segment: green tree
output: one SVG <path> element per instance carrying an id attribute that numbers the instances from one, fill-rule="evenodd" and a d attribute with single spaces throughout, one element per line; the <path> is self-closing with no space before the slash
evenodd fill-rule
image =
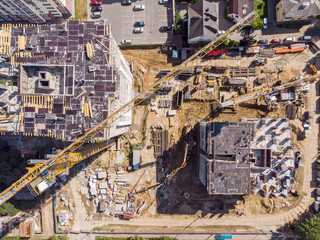
<path id="1" fill-rule="evenodd" d="M 295 230 L 298 235 L 300 235 L 301 239 L 307 240 L 311 240 L 320 239 L 320 215 L 318 214 L 317 214 L 312 217 L 307 219 L 305 219 L 305 221 L 296 226 Z"/>
<path id="2" fill-rule="evenodd" d="M 228 44 L 229 47 L 238 47 L 239 46 L 239 42 L 234 40 L 230 40 Z"/>
<path id="3" fill-rule="evenodd" d="M 229 47 L 229 43 L 228 39 L 222 43 L 219 47 L 220 51 L 221 50 L 225 49 Z"/>
<path id="4" fill-rule="evenodd" d="M 14 207 L 15 206 L 8 202 L 4 203 L 0 206 L 0 216 L 13 216 L 15 215 L 20 211 Z"/>
<path id="5" fill-rule="evenodd" d="M 251 27 L 254 29 L 262 29 L 263 25 L 263 20 L 261 18 L 257 18 L 255 22 L 252 23 Z"/>

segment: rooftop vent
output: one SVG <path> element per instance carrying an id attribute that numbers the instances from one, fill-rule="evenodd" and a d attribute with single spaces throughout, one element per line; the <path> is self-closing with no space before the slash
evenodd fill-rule
<path id="1" fill-rule="evenodd" d="M 208 12 L 209 10 L 208 6 L 205 10 L 205 12 Z"/>

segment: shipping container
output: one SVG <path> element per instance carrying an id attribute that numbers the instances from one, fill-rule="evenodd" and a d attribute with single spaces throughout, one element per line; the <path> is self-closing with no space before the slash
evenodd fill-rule
<path id="1" fill-rule="evenodd" d="M 274 48 L 276 54 L 283 53 L 290 53 L 290 49 L 286 48 Z"/>
<path id="2" fill-rule="evenodd" d="M 305 48 L 303 47 L 301 48 L 291 49 L 291 53 L 297 52 L 301 52 L 305 50 Z"/>
<path id="3" fill-rule="evenodd" d="M 292 44 L 289 46 L 291 49 L 304 48 L 306 47 L 306 44 L 304 43 L 295 43 L 297 44 Z"/>

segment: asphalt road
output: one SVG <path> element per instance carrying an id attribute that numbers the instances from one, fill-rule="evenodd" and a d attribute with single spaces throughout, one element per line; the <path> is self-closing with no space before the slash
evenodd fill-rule
<path id="1" fill-rule="evenodd" d="M 132 1 L 132 5 L 121 5 L 121 0 L 103 0 L 102 5 L 103 9 L 102 14 L 102 18 L 104 18 L 111 22 L 111 27 L 112 33 L 116 41 L 119 43 L 123 40 L 131 40 L 133 44 L 155 44 L 172 43 L 172 30 L 168 32 L 160 32 L 159 29 L 162 26 L 171 26 L 173 23 L 173 13 L 172 2 L 169 4 L 159 4 L 157 0 L 146 0 Z M 134 25 L 136 21 L 145 21 L 144 33 L 133 33 Z M 137 11 L 133 11 L 134 5 L 145 5 L 145 10 Z"/>

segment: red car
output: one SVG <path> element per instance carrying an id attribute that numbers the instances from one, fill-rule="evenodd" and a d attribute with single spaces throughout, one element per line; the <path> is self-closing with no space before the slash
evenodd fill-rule
<path id="1" fill-rule="evenodd" d="M 273 38 L 272 43 L 281 43 L 283 41 L 280 39 L 274 39 Z"/>
<path id="2" fill-rule="evenodd" d="M 93 0 L 91 0 L 91 5 L 99 6 L 103 3 L 101 1 Z"/>

